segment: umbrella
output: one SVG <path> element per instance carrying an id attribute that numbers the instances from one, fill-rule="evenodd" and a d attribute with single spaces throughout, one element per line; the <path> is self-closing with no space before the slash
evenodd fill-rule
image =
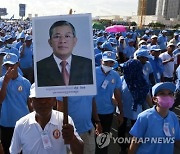
<path id="1" fill-rule="evenodd" d="M 103 24 L 99 23 L 100 22 L 95 22 L 94 24 L 93 22 L 93 27 L 94 29 L 103 30 L 105 29 Z"/>
<path id="2" fill-rule="evenodd" d="M 114 26 L 110 26 L 105 29 L 105 31 L 110 32 L 126 32 L 126 30 L 125 26 L 121 25 L 112 25 Z"/>

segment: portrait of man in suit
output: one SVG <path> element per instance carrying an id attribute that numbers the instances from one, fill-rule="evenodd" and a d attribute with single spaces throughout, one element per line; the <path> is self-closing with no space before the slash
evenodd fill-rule
<path id="1" fill-rule="evenodd" d="M 61 20 L 54 23 L 53 23 L 49 30 L 49 38 L 48 42 L 50 46 L 52 49 L 52 53 L 50 56 L 43 59 L 37 62 L 37 81 L 38 87 L 55 86 L 81 85 L 88 85 L 93 84 L 93 83 L 92 60 L 72 53 L 73 49 L 75 46 L 77 42 L 76 31 L 73 25 L 69 22 L 65 20 Z"/>

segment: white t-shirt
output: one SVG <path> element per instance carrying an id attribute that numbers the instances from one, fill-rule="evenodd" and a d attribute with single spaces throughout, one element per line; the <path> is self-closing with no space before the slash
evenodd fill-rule
<path id="1" fill-rule="evenodd" d="M 166 63 L 165 65 L 164 63 L 164 69 L 163 76 L 168 78 L 172 78 L 173 76 L 174 69 L 174 65 L 177 64 L 177 59 L 178 58 L 174 57 L 174 61 Z M 159 58 L 163 59 L 161 60 L 163 61 L 167 60 L 173 57 L 174 56 L 170 56 L 167 52 L 163 52 L 165 53 L 160 54 Z"/>
<path id="2" fill-rule="evenodd" d="M 9 149 L 11 154 L 16 154 L 20 153 L 21 149 L 24 154 L 67 154 L 67 147 L 70 148 L 70 146 L 64 144 L 64 140 L 62 136 L 63 114 L 61 112 L 53 110 L 52 113 L 50 121 L 47 124 L 43 130 L 40 125 L 39 125 L 35 119 L 35 112 L 33 112 L 23 117 L 19 120 L 16 123 L 13 136 L 12 138 L 11 145 Z M 49 137 L 50 142 L 50 146 L 49 144 L 43 145 L 42 136 L 45 136 L 44 135 Z M 74 128 L 74 134 L 75 134 L 77 138 L 81 140 L 80 136 L 78 134 Z M 71 118 L 69 117 L 68 116 L 69 124 L 70 124 L 74 126 L 74 124 Z"/>

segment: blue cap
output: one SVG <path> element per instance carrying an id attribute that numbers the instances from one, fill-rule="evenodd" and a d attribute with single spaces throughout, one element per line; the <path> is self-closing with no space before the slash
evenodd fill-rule
<path id="1" fill-rule="evenodd" d="M 95 55 L 95 64 L 96 66 L 100 66 L 101 65 L 102 55 L 103 54 L 99 53 Z"/>
<path id="2" fill-rule="evenodd" d="M 105 61 L 112 61 L 116 62 L 115 57 L 116 59 L 116 56 L 114 52 L 110 51 L 105 51 L 102 56 L 102 60 Z"/>
<path id="3" fill-rule="evenodd" d="M 149 31 L 151 30 L 146 30 L 145 32 L 146 34 L 151 32 Z"/>
<path id="4" fill-rule="evenodd" d="M 104 43 L 105 41 L 103 37 L 98 37 L 96 41 L 97 45 L 99 43 Z"/>
<path id="5" fill-rule="evenodd" d="M 18 58 L 17 55 L 16 55 L 12 53 L 9 53 L 5 55 L 3 59 L 3 64 L 2 65 L 8 64 L 12 64 L 13 65 L 17 63 L 18 62 Z"/>
<path id="6" fill-rule="evenodd" d="M 111 43 L 106 41 L 107 42 L 104 42 L 101 46 L 102 48 L 108 50 L 109 51 L 113 51 L 113 47 L 112 47 Z"/>
<path id="7" fill-rule="evenodd" d="M 146 49 L 147 51 L 147 48 L 148 50 L 147 45 L 141 45 L 139 49 Z"/>
<path id="8" fill-rule="evenodd" d="M 165 30 L 163 30 L 162 33 L 167 33 L 167 31 Z"/>
<path id="9" fill-rule="evenodd" d="M 101 30 L 97 33 L 99 34 L 103 34 L 104 32 L 105 31 Z"/>
<path id="10" fill-rule="evenodd" d="M 6 49 L 4 48 L 0 48 L 0 55 L 4 55 L 2 56 L 6 55 Z"/>
<path id="11" fill-rule="evenodd" d="M 130 34 L 129 32 L 126 32 L 126 36 Z"/>
<path id="12" fill-rule="evenodd" d="M 19 39 L 24 38 L 25 38 L 25 36 L 24 32 L 21 32 L 18 37 Z"/>
<path id="13" fill-rule="evenodd" d="M 112 68 L 114 69 L 118 68 L 118 64 L 119 65 L 117 61 L 116 61 L 113 66 Z"/>
<path id="14" fill-rule="evenodd" d="M 12 36 L 11 35 L 7 35 L 4 37 L 5 41 L 6 41 L 12 38 Z"/>
<path id="15" fill-rule="evenodd" d="M 147 41 L 148 37 L 146 34 L 142 36 L 142 39 L 146 39 Z"/>
<path id="16" fill-rule="evenodd" d="M 114 33 L 110 33 L 107 38 L 109 39 L 110 38 L 115 38 L 115 34 Z"/>
<path id="17" fill-rule="evenodd" d="M 174 83 L 170 82 L 162 82 L 155 84 L 152 88 L 152 95 L 155 96 L 159 91 L 164 90 L 169 90 L 173 92 L 175 91 L 176 87 Z"/>
<path id="18" fill-rule="evenodd" d="M 157 52 L 161 51 L 161 50 L 158 45 L 153 45 L 150 47 L 150 51 L 157 51 Z"/>
<path id="19" fill-rule="evenodd" d="M 130 39 L 129 38 L 128 43 L 133 42 L 134 42 L 134 39 Z"/>
<path id="20" fill-rule="evenodd" d="M 25 41 L 32 40 L 32 37 L 29 35 L 28 34 L 25 38 Z"/>
<path id="21" fill-rule="evenodd" d="M 115 45 L 117 45 L 117 42 L 115 38 L 109 38 L 108 41 L 109 42 Z"/>
<path id="22" fill-rule="evenodd" d="M 4 37 L 0 37 L 0 42 L 3 42 L 4 44 L 5 40 Z"/>
<path id="23" fill-rule="evenodd" d="M 136 56 L 139 57 L 144 57 L 149 58 L 150 56 L 147 50 L 143 49 L 141 49 L 137 51 Z"/>
<path id="24" fill-rule="evenodd" d="M 16 38 L 16 34 L 12 32 L 11 35 L 14 40 Z"/>

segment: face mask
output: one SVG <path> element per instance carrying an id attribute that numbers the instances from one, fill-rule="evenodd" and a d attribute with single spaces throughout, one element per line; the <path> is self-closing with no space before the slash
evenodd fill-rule
<path id="1" fill-rule="evenodd" d="M 110 72 L 108 71 L 112 70 L 112 67 L 107 66 L 103 65 L 101 65 L 102 68 L 105 73 Z"/>
<path id="2" fill-rule="evenodd" d="M 159 105 L 163 108 L 167 108 L 168 109 L 172 107 L 174 103 L 174 98 L 169 96 L 157 96 L 158 102 Z"/>

